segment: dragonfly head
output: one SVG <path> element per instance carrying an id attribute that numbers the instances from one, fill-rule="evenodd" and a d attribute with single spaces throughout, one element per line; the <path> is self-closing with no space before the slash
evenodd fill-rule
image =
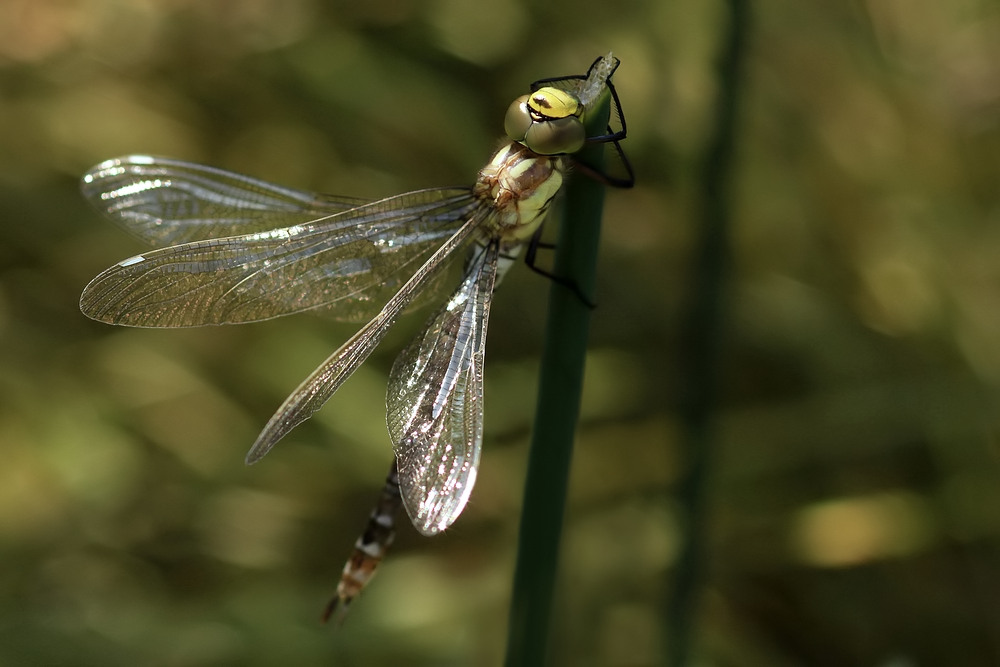
<path id="1" fill-rule="evenodd" d="M 539 155 L 555 155 L 577 152 L 583 145 L 587 136 L 581 116 L 583 108 L 578 98 L 570 92 L 552 87 L 542 87 L 530 94 L 517 98 L 508 109 L 505 120 L 505 129 L 510 139 L 523 144 Z"/>

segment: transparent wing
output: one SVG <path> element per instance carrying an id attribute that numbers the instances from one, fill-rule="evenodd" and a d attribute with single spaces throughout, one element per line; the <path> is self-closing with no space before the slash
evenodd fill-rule
<path id="1" fill-rule="evenodd" d="M 426 260 L 386 304 L 381 311 L 316 369 L 285 401 L 271 418 L 246 456 L 246 462 L 251 465 L 265 456 L 276 443 L 296 426 L 309 418 L 322 407 L 343 383 L 367 358 L 379 343 L 402 311 L 440 275 L 455 252 L 462 247 L 479 224 L 478 217 L 472 216 Z"/>
<path id="2" fill-rule="evenodd" d="M 462 512 L 475 482 L 482 441 L 483 419 L 483 366 L 488 315 L 497 272 L 498 244 L 494 242 L 485 247 L 478 246 L 468 265 L 464 280 L 452 297 L 428 322 L 425 330 L 408 345 L 394 363 L 387 391 L 387 423 L 397 459 L 403 502 L 416 529 L 427 536 L 437 533 L 448 527 Z"/>
<path id="3" fill-rule="evenodd" d="M 256 321 L 311 309 L 319 309 L 343 320 L 360 320 L 371 316 L 431 252 L 458 229 L 478 205 L 468 189 L 424 189 L 377 201 L 313 222 L 253 234 L 185 243 L 132 257 L 102 272 L 83 290 L 80 307 L 87 316 L 107 323 L 145 327 L 179 327 Z"/>
<path id="4" fill-rule="evenodd" d="M 287 188 L 216 168 L 169 158 L 143 155 L 129 155 L 105 161 L 89 170 L 82 178 L 81 189 L 84 196 L 97 210 L 133 235 L 156 247 L 161 247 L 199 240 L 249 234 L 303 223 L 366 204 L 362 199 L 324 195 Z"/>

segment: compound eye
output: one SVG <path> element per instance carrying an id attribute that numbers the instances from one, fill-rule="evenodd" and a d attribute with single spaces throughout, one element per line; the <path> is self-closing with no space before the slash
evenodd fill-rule
<path id="1" fill-rule="evenodd" d="M 586 137 L 585 129 L 582 121 L 576 116 L 566 117 L 535 122 L 527 129 L 523 143 L 531 150 L 541 155 L 552 155 L 576 152 L 583 147 Z"/>
<path id="2" fill-rule="evenodd" d="M 506 113 L 504 124 L 506 133 L 511 140 L 519 142 L 523 142 L 527 132 L 533 122 L 530 110 L 527 105 L 529 95 L 523 95 L 515 100 L 509 107 Z"/>
<path id="3" fill-rule="evenodd" d="M 551 87 L 543 87 L 530 95 L 528 102 L 529 108 L 546 119 L 559 119 L 580 115 L 580 104 L 576 96 L 566 91 Z"/>

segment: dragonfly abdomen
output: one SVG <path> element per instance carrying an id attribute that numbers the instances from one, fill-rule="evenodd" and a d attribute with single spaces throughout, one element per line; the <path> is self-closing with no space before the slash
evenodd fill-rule
<path id="1" fill-rule="evenodd" d="M 350 604 L 362 591 L 374 575 L 377 568 L 384 557 L 395 536 L 395 521 L 402 505 L 396 459 L 394 459 L 378 501 L 363 532 L 356 541 L 349 559 L 345 564 L 335 597 L 328 605 L 323 615 L 324 622 L 336 613 L 338 621 L 342 621 Z"/>

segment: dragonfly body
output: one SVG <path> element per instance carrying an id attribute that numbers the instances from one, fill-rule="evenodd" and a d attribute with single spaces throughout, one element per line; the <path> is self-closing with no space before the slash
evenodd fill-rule
<path id="1" fill-rule="evenodd" d="M 559 156 L 546 156 L 537 154 L 518 142 L 512 142 L 501 148 L 481 171 L 474 189 L 475 195 L 494 211 L 483 231 L 492 236 L 498 237 L 508 242 L 523 242 L 531 237 L 544 220 L 550 204 L 562 187 L 566 158 Z"/>
<path id="2" fill-rule="evenodd" d="M 462 281 L 394 362 L 387 388 L 387 424 L 396 457 L 380 501 L 345 570 L 337 596 L 345 605 L 360 591 L 383 556 L 394 531 L 394 515 L 402 503 L 418 531 L 431 536 L 447 528 L 460 515 L 474 486 L 482 440 L 482 394 L 486 331 L 493 290 L 523 248 L 536 235 L 564 181 L 573 153 L 590 141 L 611 142 L 623 158 L 618 141 L 625 137 L 624 120 L 619 131 L 596 137 L 585 136 L 583 115 L 608 92 L 619 105 L 610 78 L 619 62 L 610 55 L 594 63 L 587 75 L 536 82 L 531 93 L 515 100 L 505 118 L 508 140 L 483 168 L 472 188 L 425 189 L 371 202 L 293 190 L 218 169 L 167 158 L 134 155 L 105 161 L 83 176 L 82 193 L 102 213 L 157 249 L 123 260 L 95 277 L 81 295 L 81 310 L 90 317 L 107 323 L 145 327 L 178 327 L 250 322 L 308 310 L 366 324 L 296 388 L 265 426 L 245 460 L 256 463 L 287 433 L 318 410 L 376 347 L 401 313 L 432 300 L 446 279 L 450 259 L 466 255 Z"/>
<path id="3" fill-rule="evenodd" d="M 336 595 L 327 606 L 323 615 L 324 622 L 335 614 L 342 621 L 352 600 L 358 596 L 371 579 L 393 541 L 395 536 L 395 521 L 402 503 L 401 498 L 396 460 L 394 459 L 379 498 L 361 535 L 357 538 L 351 554 L 344 566 Z"/>

